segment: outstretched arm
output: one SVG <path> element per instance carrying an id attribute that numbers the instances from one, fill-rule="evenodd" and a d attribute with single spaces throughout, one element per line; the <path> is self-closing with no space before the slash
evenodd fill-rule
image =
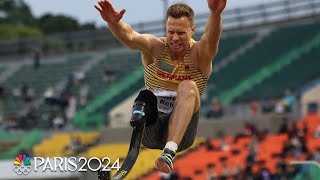
<path id="1" fill-rule="evenodd" d="M 128 24 L 119 20 L 123 19 L 122 18 L 126 10 L 122 9 L 119 13 L 118 11 L 114 9 L 113 5 L 107 0 L 100 0 L 98 3 L 100 7 L 99 7 L 95 5 L 95 7 L 100 13 L 102 17 L 108 24 L 111 31 L 116 38 L 122 43 L 132 49 L 139 50 L 145 53 L 152 53 L 154 48 L 153 48 L 156 43 L 159 43 L 160 40 L 153 36 L 154 35 L 146 34 L 140 34 L 133 30 L 131 26 Z"/>
<path id="2" fill-rule="evenodd" d="M 220 39 L 222 28 L 222 19 L 221 15 L 226 5 L 227 0 L 207 0 L 208 6 L 210 10 L 210 14 L 206 25 L 205 31 L 198 43 L 198 53 L 201 60 L 202 61 L 204 61 L 211 62 L 215 55 L 217 54 L 218 50 L 219 39 Z"/>

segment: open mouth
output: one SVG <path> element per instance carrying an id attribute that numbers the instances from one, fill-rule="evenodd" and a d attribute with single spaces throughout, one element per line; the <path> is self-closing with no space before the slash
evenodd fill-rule
<path id="1" fill-rule="evenodd" d="M 182 43 L 171 43 L 172 47 L 176 49 L 179 48 L 181 48 L 183 46 Z"/>

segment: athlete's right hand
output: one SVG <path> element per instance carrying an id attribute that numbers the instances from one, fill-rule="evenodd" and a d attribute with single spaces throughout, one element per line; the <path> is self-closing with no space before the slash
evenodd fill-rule
<path id="1" fill-rule="evenodd" d="M 126 10 L 124 9 L 122 9 L 119 13 L 118 11 L 114 9 L 113 5 L 107 0 L 99 0 L 98 5 L 99 3 L 99 6 L 95 5 L 94 6 L 100 13 L 102 18 L 107 22 L 110 23 L 116 23 L 120 21 L 120 20 L 123 16 Z"/>

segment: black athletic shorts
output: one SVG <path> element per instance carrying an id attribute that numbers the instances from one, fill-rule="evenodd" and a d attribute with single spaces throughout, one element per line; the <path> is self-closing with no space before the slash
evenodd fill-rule
<path id="1" fill-rule="evenodd" d="M 169 121 L 171 114 L 166 114 L 159 112 L 155 123 L 147 126 L 145 127 L 144 134 L 142 138 L 142 144 L 146 147 L 152 149 L 158 149 L 162 150 L 165 146 L 167 142 L 168 134 L 168 127 Z M 199 111 L 194 114 L 193 115 L 191 120 L 183 137 L 181 142 L 178 146 L 177 152 L 183 151 L 184 150 L 190 147 L 193 143 L 195 139 L 197 133 L 197 129 L 199 117 Z"/>

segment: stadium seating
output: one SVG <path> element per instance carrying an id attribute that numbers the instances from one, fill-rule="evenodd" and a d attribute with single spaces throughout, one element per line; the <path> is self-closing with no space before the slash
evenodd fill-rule
<path id="1" fill-rule="evenodd" d="M 102 61 L 94 66 L 91 70 L 87 72 L 86 77 L 86 82 L 87 80 L 89 87 L 90 85 L 90 92 L 94 95 L 98 95 L 100 94 L 110 87 L 112 84 L 111 82 L 107 82 L 103 80 L 103 76 L 106 75 L 104 71 L 108 68 L 113 70 L 115 74 L 114 82 L 121 80 L 121 78 L 125 76 L 130 74 L 130 72 L 137 68 L 141 64 L 140 55 L 139 53 L 125 52 L 127 53 L 111 53 L 106 56 Z"/>
<path id="2" fill-rule="evenodd" d="M 18 144 L 19 144 L 21 136 L 25 135 L 25 133 L 10 133 L 3 130 L 0 130 L 0 153 L 4 152 L 17 145 Z"/>
<path id="3" fill-rule="evenodd" d="M 0 77 L 1 75 L 5 70 L 7 68 L 1 67 L 0 68 Z"/>
<path id="4" fill-rule="evenodd" d="M 79 138 L 81 145 L 81 146 L 86 147 L 92 145 L 94 145 L 98 141 L 100 137 L 100 133 L 98 132 L 89 132 L 87 133 L 83 132 L 80 132 L 76 133 L 59 133 L 53 134 L 50 138 L 46 139 L 39 144 L 33 147 L 32 149 L 34 156 L 49 157 L 64 157 L 73 155 L 77 155 L 77 152 L 75 152 L 72 149 L 68 148 L 68 146 L 70 142 L 73 137 L 78 138 Z"/>
<path id="5" fill-rule="evenodd" d="M 34 130 L 30 132 L 13 132 L 15 133 L 9 132 L 3 132 L 1 129 L 0 137 L 0 141 L 3 142 L 14 142 L 14 144 L 3 152 L 0 153 L 0 159 L 7 159 L 16 157 L 19 153 L 26 153 L 26 151 L 32 148 L 32 147 L 40 142 L 42 138 L 42 132 L 38 131 L 39 130 Z"/>
<path id="6" fill-rule="evenodd" d="M 134 52 L 113 52 L 115 53 L 110 53 L 99 63 L 94 66 L 91 70 L 87 72 L 87 77 L 86 81 L 90 88 L 91 102 L 92 103 L 80 110 L 72 122 L 77 127 L 84 129 L 90 128 L 92 126 L 97 127 L 103 123 L 106 117 L 105 116 L 113 106 L 119 103 L 123 100 L 131 95 L 132 91 L 136 90 L 140 88 L 144 85 L 143 76 L 143 71 L 141 67 L 140 53 Z M 107 81 L 103 80 L 105 75 L 105 69 L 112 69 L 114 72 L 114 81 Z"/>
<path id="7" fill-rule="evenodd" d="M 222 149 L 208 150 L 206 145 L 201 145 L 194 151 L 189 152 L 185 155 L 175 159 L 174 166 L 174 171 L 178 173 L 179 178 L 205 179 L 209 170 L 207 170 L 208 165 L 214 165 L 214 171 L 219 177 L 222 173 L 223 166 L 231 170 L 237 166 L 244 168 L 248 161 L 247 157 L 249 153 L 249 148 L 255 140 L 253 137 L 242 137 L 235 141 L 236 136 L 226 136 L 222 139 L 227 143 L 228 147 L 227 149 Z M 258 172 L 263 167 L 267 167 L 273 176 L 277 171 L 277 164 L 280 160 L 280 155 L 283 151 L 284 145 L 289 139 L 288 134 L 268 134 L 260 140 L 257 147 L 256 146 L 257 151 L 252 170 L 254 172 Z M 308 133 L 305 137 L 307 141 L 307 147 L 311 154 L 314 154 L 320 143 L 320 138 L 313 137 L 316 125 L 320 125 L 320 116 L 316 114 L 309 114 L 301 120 L 294 122 L 298 130 L 302 130 L 305 125 L 308 129 Z M 285 159 L 286 163 L 289 163 L 294 160 L 307 160 L 307 154 L 301 154 L 295 159 L 289 155 Z M 159 173 L 156 171 L 150 174 L 146 177 L 142 178 L 144 180 L 155 180 L 160 179 Z M 221 139 L 212 139 L 208 142 L 214 147 L 220 147 L 221 143 Z"/>
<path id="8" fill-rule="evenodd" d="M 233 136 L 228 136 L 223 138 L 230 148 L 223 150 L 207 150 L 206 145 L 202 145 L 194 151 L 189 152 L 184 156 L 175 159 L 174 166 L 174 171 L 178 173 L 180 179 L 185 179 L 189 178 L 194 179 L 206 179 L 208 171 L 207 169 L 208 165 L 213 165 L 215 173 L 219 176 L 221 176 L 223 172 L 223 168 L 227 167 L 230 171 L 237 166 L 244 168 L 248 161 L 247 157 L 249 153 L 248 149 L 250 142 L 254 141 L 253 137 L 248 138 L 246 137 L 238 139 L 235 143 Z M 284 145 L 288 138 L 287 134 L 268 134 L 263 140 L 258 143 L 257 152 L 254 163 L 252 167 L 252 172 L 256 173 L 260 171 L 262 167 L 267 167 L 273 176 L 277 171 L 277 164 L 280 160 L 280 155 L 283 151 Z M 320 115 L 308 115 L 303 120 L 297 121 L 297 125 L 301 128 L 301 124 L 306 123 L 308 127 L 314 127 L 314 124 L 320 123 Z M 307 149 L 313 154 L 320 143 L 320 138 L 315 138 L 310 136 L 307 141 Z M 155 171 L 141 179 L 146 180 L 155 180 L 160 179 L 160 173 Z M 295 159 L 291 157 L 286 157 L 285 162 L 289 163 L 294 160 L 306 160 L 308 154 L 302 154 Z M 220 139 L 211 139 L 210 144 L 214 147 L 220 147 Z"/>
<path id="9" fill-rule="evenodd" d="M 43 63 L 38 69 L 34 69 L 34 68 L 31 64 L 22 66 L 20 70 L 6 80 L 4 83 L 6 85 L 6 89 L 12 90 L 19 87 L 24 83 L 27 83 L 34 91 L 35 99 L 42 97 L 43 94 L 46 88 L 50 86 L 55 86 L 55 84 L 67 78 L 67 76 L 77 70 L 86 62 L 90 59 L 90 56 L 85 54 L 76 54 L 74 55 L 70 55 L 66 57 L 66 61 L 54 63 Z M 22 99 L 18 99 L 11 96 L 7 96 L 4 100 L 5 107 L 4 112 L 5 116 L 12 112 L 16 112 L 23 109 L 25 104 Z"/>
<path id="10" fill-rule="evenodd" d="M 237 50 L 254 38 L 257 35 L 249 33 L 251 34 L 242 34 L 229 36 L 226 38 L 222 38 L 219 43 L 219 49 L 217 54 L 214 59 L 213 64 L 214 65 L 215 65 L 219 64 L 222 60 L 224 58 L 231 54 L 233 52 Z"/>
<path id="11" fill-rule="evenodd" d="M 223 92 L 230 89 L 235 85 L 252 75 L 263 67 L 274 62 L 282 55 L 288 51 L 300 45 L 315 36 L 319 27 L 318 22 L 313 24 L 299 25 L 284 27 L 277 29 L 268 36 L 264 38 L 261 42 L 249 50 L 245 53 L 239 56 L 227 66 L 219 71 L 215 72 L 210 79 L 209 82 L 214 84 L 216 88 L 209 92 L 210 98 L 214 96 L 219 96 Z M 275 38 L 278 41 L 275 44 Z M 304 34 L 303 37 L 299 35 Z M 221 45 L 221 49 L 223 48 Z"/>
<path id="12" fill-rule="evenodd" d="M 246 101 L 254 99 L 262 99 L 268 97 L 277 97 L 282 96 L 285 90 L 289 88 L 292 89 L 297 89 L 302 86 L 307 82 L 311 80 L 316 77 L 320 76 L 320 72 L 318 68 L 320 65 L 318 58 L 316 58 L 320 56 L 320 45 L 309 52 L 309 53 L 302 56 L 284 68 L 280 71 L 275 73 L 270 77 L 258 85 L 257 85 L 248 91 L 244 93 L 240 98 L 239 96 L 239 101 Z"/>
<path id="13" fill-rule="evenodd" d="M 229 55 L 236 50 L 240 48 L 246 43 L 248 42 L 256 36 L 254 33 L 248 33 L 250 34 L 244 33 L 246 34 L 241 34 L 229 35 L 225 37 L 222 37 L 219 43 L 219 48 L 218 53 L 214 59 L 213 64 L 214 65 L 219 64 L 223 58 L 227 57 Z M 201 34 L 197 34 L 193 36 L 195 40 L 199 40 L 201 36 Z"/>

